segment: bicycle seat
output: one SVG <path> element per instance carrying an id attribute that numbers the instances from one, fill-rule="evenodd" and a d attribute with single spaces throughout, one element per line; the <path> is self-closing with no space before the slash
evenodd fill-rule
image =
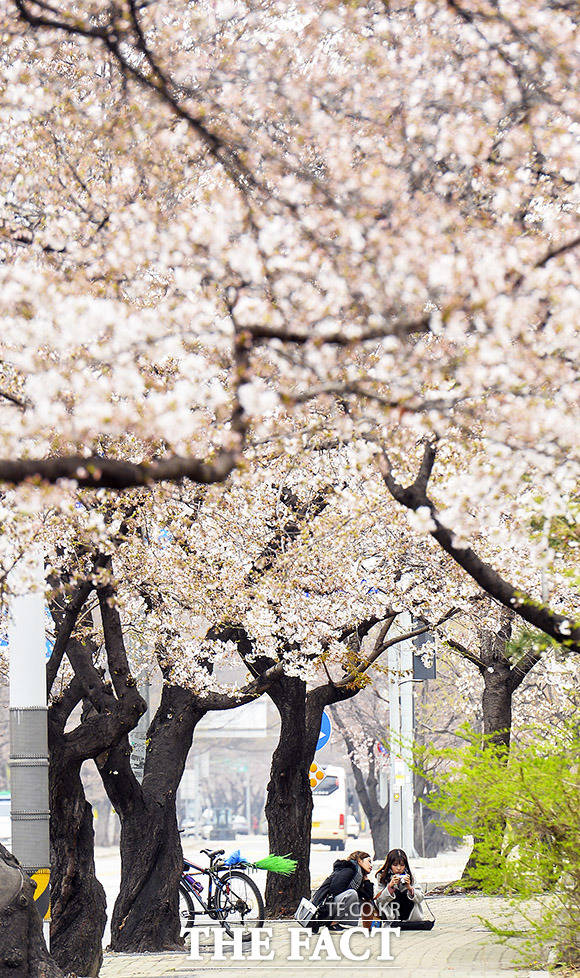
<path id="1" fill-rule="evenodd" d="M 208 856 L 210 860 L 217 856 L 225 854 L 225 850 L 224 849 L 212 851 L 208 849 L 199 850 Z"/>

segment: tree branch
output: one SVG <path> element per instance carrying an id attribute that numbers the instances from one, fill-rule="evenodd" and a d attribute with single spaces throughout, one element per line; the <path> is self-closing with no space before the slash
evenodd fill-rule
<path id="1" fill-rule="evenodd" d="M 449 646 L 459 653 L 467 660 L 477 667 L 482 673 L 485 671 L 486 667 L 485 663 L 463 645 L 455 640 L 447 638 L 446 641 Z"/>
<path id="2" fill-rule="evenodd" d="M 530 649 L 514 664 L 510 672 L 509 686 L 512 693 L 518 688 L 526 676 L 542 657 L 542 650 L 536 651 Z"/>
<path id="3" fill-rule="evenodd" d="M 426 445 L 419 473 L 414 482 L 405 488 L 393 478 L 391 462 L 385 452 L 379 460 L 379 467 L 387 488 L 395 500 L 407 508 L 415 511 L 421 507 L 427 507 L 436 528 L 430 532 L 440 545 L 480 586 L 483 590 L 509 609 L 572 651 L 580 654 L 580 626 L 571 619 L 553 611 L 507 581 L 469 547 L 463 548 L 455 544 L 453 532 L 441 523 L 434 505 L 427 495 L 427 485 L 433 466 L 437 444 L 430 440 Z"/>
<path id="4" fill-rule="evenodd" d="M 53 649 L 46 665 L 47 696 L 49 696 L 69 641 L 81 610 L 85 602 L 88 598 L 93 588 L 92 582 L 86 580 L 76 588 L 71 599 L 68 604 L 59 624 Z"/>
<path id="5" fill-rule="evenodd" d="M 99 456 L 84 457 L 79 455 L 47 458 L 42 460 L 20 459 L 16 460 L 0 459 L 0 483 L 15 485 L 28 481 L 53 484 L 62 479 L 75 482 L 78 486 L 88 488 L 106 488 L 120 490 L 135 487 L 146 487 L 161 481 L 174 481 L 189 480 L 195 483 L 206 484 L 223 482 L 238 464 L 241 454 L 233 451 L 222 451 L 217 453 L 212 463 L 193 458 L 175 456 L 156 462 L 138 464 L 118 459 L 112 459 Z"/>
<path id="6" fill-rule="evenodd" d="M 119 701 L 132 700 L 138 709 L 142 706 L 142 713 L 145 709 L 145 704 L 137 690 L 136 684 L 130 670 L 127 658 L 119 613 L 114 604 L 115 593 L 111 583 L 97 589 L 103 626 L 105 645 L 111 678 L 116 695 Z"/>
<path id="7" fill-rule="evenodd" d="M 417 333 L 424 333 L 430 331 L 430 316 L 424 316 L 417 320 L 394 320 L 383 324 L 375 328 L 362 331 L 358 335 L 353 337 L 340 332 L 330 333 L 320 337 L 313 337 L 311 333 L 304 333 L 293 330 L 263 325 L 255 325 L 246 327 L 255 340 L 264 339 L 277 339 L 282 342 L 298 345 L 305 345 L 309 343 L 316 345 L 326 345 L 351 346 L 351 345 L 392 336 L 405 337 Z"/>
<path id="8" fill-rule="evenodd" d="M 206 696 L 201 694 L 198 698 L 201 707 L 208 710 L 227 710 L 251 702 L 263 694 L 273 682 L 277 680 L 283 673 L 284 661 L 279 661 L 260 674 L 252 681 L 232 694 L 216 692 L 210 693 Z"/>
<path id="9" fill-rule="evenodd" d="M 339 687 L 351 686 L 356 681 L 359 676 L 364 674 L 377 659 L 387 650 L 393 646 L 435 629 L 457 613 L 458 609 L 453 608 L 434 624 L 427 624 L 412 630 L 404 634 L 395 636 L 389 640 L 375 643 L 375 646 L 369 656 L 358 665 L 355 668 L 349 675 L 341 679 L 336 685 Z M 386 630 L 386 632 L 397 615 L 393 615 Z"/>

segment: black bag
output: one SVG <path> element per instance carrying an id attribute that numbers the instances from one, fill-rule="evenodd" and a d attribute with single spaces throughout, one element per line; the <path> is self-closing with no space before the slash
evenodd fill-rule
<path id="1" fill-rule="evenodd" d="M 416 921 L 404 920 L 386 920 L 382 921 L 382 926 L 398 927 L 402 930 L 417 930 L 426 931 L 431 930 L 434 926 L 436 920 L 420 920 Z"/>
<path id="2" fill-rule="evenodd" d="M 392 927 L 400 927 L 401 931 L 406 930 L 411 930 L 428 931 L 434 928 L 435 918 L 433 912 L 426 899 L 425 898 L 424 903 L 426 908 L 431 915 L 431 919 L 425 919 L 416 921 L 404 920 L 390 920 L 382 919 L 382 925 Z"/>

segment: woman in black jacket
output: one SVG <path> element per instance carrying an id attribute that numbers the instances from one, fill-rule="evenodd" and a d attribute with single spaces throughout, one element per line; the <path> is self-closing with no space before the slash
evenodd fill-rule
<path id="1" fill-rule="evenodd" d="M 350 854 L 347 859 L 338 859 L 334 862 L 333 871 L 323 882 L 312 896 L 312 902 L 319 908 L 310 925 L 315 932 L 324 924 L 328 924 L 330 930 L 342 930 L 349 926 L 356 926 L 361 914 L 361 905 L 368 902 L 372 907 L 373 897 L 373 885 L 368 878 L 372 868 L 372 859 L 368 853 L 357 850 Z"/>

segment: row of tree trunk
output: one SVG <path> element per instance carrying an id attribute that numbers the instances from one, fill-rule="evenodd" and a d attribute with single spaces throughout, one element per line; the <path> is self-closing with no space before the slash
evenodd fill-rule
<path id="1" fill-rule="evenodd" d="M 93 758 L 121 824 L 121 886 L 111 919 L 111 947 L 118 951 L 155 951 L 179 948 L 178 884 L 183 865 L 176 810 L 177 792 L 197 724 L 210 709 L 229 709 L 267 692 L 281 715 L 280 741 L 274 751 L 266 805 L 270 851 L 294 856 L 299 864 L 296 873 L 286 878 L 268 874 L 266 886 L 267 914 L 272 917 L 288 916 L 310 889 L 309 865 L 312 801 L 308 773 L 315 751 L 324 708 L 356 696 L 365 673 L 388 646 L 406 637 L 387 638 L 394 614 L 383 622 L 370 654 L 361 655 L 361 640 L 377 623 L 376 617 L 344 631 L 342 638 L 357 655 L 352 672 L 308 690 L 303 680 L 283 674 L 284 647 L 276 660 L 254 658 L 252 639 L 239 627 L 214 625 L 213 636 L 232 638 L 254 679 L 239 694 L 202 696 L 167 682 L 149 730 L 143 783 L 139 783 L 131 768 L 128 735 L 145 709 L 129 667 L 112 584 L 96 586 L 103 624 L 108 674 L 95 666 L 95 646 L 74 633 L 77 619 L 94 585 L 88 582 L 73 590 L 67 606 L 53 609 L 57 632 L 54 651 L 47 665 L 47 687 L 51 690 L 65 652 L 73 668 L 74 679 L 49 705 L 49 722 L 53 922 L 50 936 L 54 959 L 66 971 L 96 976 L 102 960 L 102 938 L 106 919 L 105 894 L 95 874 L 92 810 L 85 797 L 79 770 L 86 759 Z M 457 650 L 478 664 L 484 678 L 484 725 L 509 741 L 512 693 L 534 663 L 529 656 L 513 667 L 507 658 L 506 647 L 512 620 L 500 634 L 481 648 L 479 657 L 460 646 Z M 368 815 L 376 853 L 387 851 L 387 814 L 363 785 L 357 785 Z M 267 569 L 285 538 L 299 529 L 299 519 L 285 526 L 248 576 Z M 83 707 L 79 722 L 69 730 L 71 716 L 80 703 Z M 110 567 L 110 558 L 98 556 L 94 567 Z M 321 494 L 316 511 L 326 504 Z M 165 669 L 161 647 L 158 662 Z"/>

